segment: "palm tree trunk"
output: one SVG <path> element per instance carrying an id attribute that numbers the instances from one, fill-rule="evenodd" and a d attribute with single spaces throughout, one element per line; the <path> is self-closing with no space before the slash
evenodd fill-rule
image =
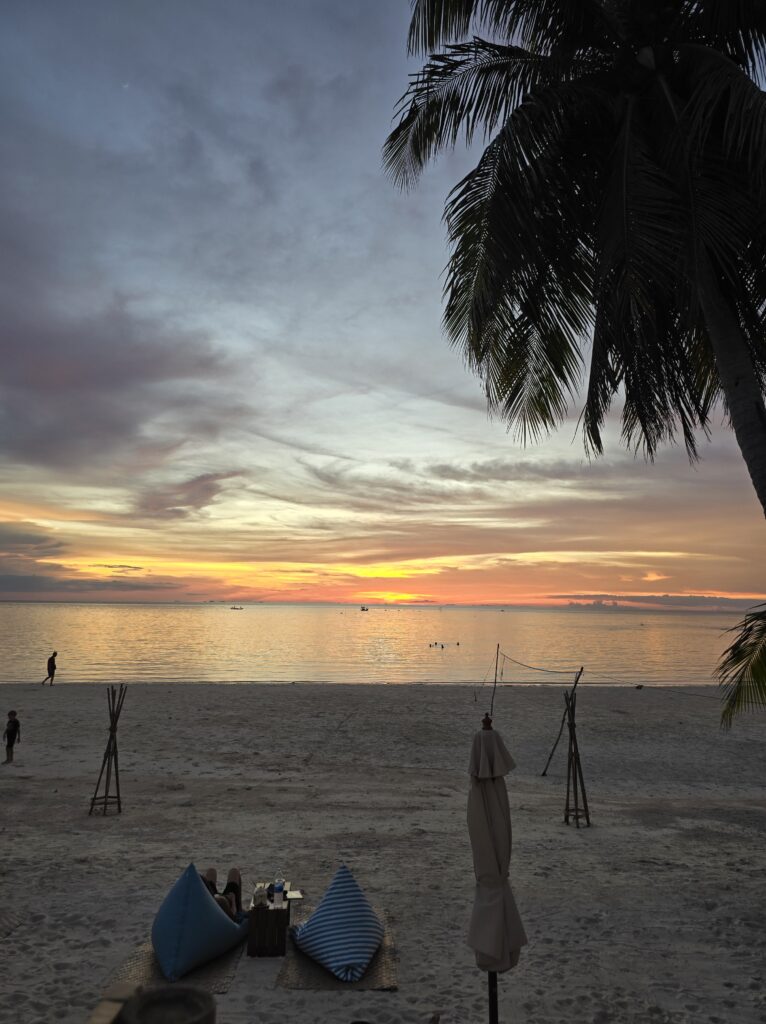
<path id="1" fill-rule="evenodd" d="M 737 318 L 722 294 L 712 269 L 708 267 L 708 272 L 701 276 L 699 295 L 700 303 L 735 435 L 758 498 L 766 516 L 766 409 L 748 347 Z"/>

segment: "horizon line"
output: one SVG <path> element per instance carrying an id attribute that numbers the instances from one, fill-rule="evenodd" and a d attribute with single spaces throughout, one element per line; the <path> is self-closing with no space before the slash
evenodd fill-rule
<path id="1" fill-rule="evenodd" d="M 43 604 L 111 606 L 128 606 L 149 605 L 159 607 L 185 606 L 190 607 L 230 606 L 234 604 L 245 606 L 363 607 L 367 609 L 415 609 L 471 608 L 503 611 L 507 609 L 519 610 L 613 612 L 627 611 L 639 613 L 660 612 L 713 614 L 723 612 L 740 613 L 757 604 L 766 600 L 766 594 L 752 597 L 722 597 L 703 594 L 687 595 L 669 595 L 638 595 L 632 600 L 622 596 L 552 602 L 452 602 L 418 601 L 408 602 L 360 601 L 251 599 L 241 597 L 194 600 L 175 599 L 158 601 L 149 599 L 19 598 L 0 598 L 0 604 L 38 605 Z M 719 602 L 720 606 L 664 604 L 668 599 L 694 602 L 698 601 Z"/>

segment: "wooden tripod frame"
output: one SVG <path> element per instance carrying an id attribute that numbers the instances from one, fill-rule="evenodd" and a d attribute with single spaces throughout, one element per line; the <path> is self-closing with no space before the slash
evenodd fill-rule
<path id="1" fill-rule="evenodd" d="M 567 771 L 567 792 L 564 816 L 564 821 L 568 826 L 570 817 L 575 821 L 576 827 L 580 828 L 580 817 L 584 818 L 587 826 L 590 827 L 590 821 L 588 805 L 577 740 L 575 723 L 576 695 L 573 690 L 571 694 L 565 691 L 564 695 L 569 736 Z M 579 795 L 582 799 L 582 809 L 580 806 Z"/>
<path id="2" fill-rule="evenodd" d="M 95 807 L 101 807 L 103 816 L 107 814 L 107 810 L 110 803 L 117 803 L 117 813 L 121 813 L 121 799 L 119 781 L 119 769 L 117 739 L 117 726 L 127 690 L 126 684 L 120 684 L 119 690 L 114 686 L 110 686 L 107 691 L 110 724 L 109 729 L 109 735 L 97 783 L 90 805 L 89 816 L 93 813 Z M 112 776 L 114 777 L 116 795 L 110 795 Z M 105 780 L 103 796 L 98 795 L 102 780 L 105 775 Z"/>
<path id="3" fill-rule="evenodd" d="M 552 748 L 545 766 L 541 774 L 543 777 L 547 775 L 547 771 L 562 735 L 568 712 L 565 709 L 561 722 L 559 732 Z M 577 687 L 585 667 L 580 667 L 579 671 L 576 673 L 573 685 L 569 695 L 574 697 Z M 565 701 L 567 694 L 565 690 Z"/>

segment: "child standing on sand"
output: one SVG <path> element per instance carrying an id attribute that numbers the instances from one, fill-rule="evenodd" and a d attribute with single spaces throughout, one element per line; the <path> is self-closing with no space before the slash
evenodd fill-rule
<path id="1" fill-rule="evenodd" d="M 13 762 L 13 752 L 15 743 L 20 741 L 20 723 L 17 717 L 17 712 L 11 709 L 8 713 L 8 722 L 2 738 L 6 741 L 6 761 L 2 764 L 7 764 Z"/>

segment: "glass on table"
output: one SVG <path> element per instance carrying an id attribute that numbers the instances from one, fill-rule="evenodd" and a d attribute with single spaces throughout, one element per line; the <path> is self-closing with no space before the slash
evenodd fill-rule
<path id="1" fill-rule="evenodd" d="M 273 889 L 273 909 L 282 909 L 284 904 L 285 879 L 279 872 L 275 878 Z"/>

